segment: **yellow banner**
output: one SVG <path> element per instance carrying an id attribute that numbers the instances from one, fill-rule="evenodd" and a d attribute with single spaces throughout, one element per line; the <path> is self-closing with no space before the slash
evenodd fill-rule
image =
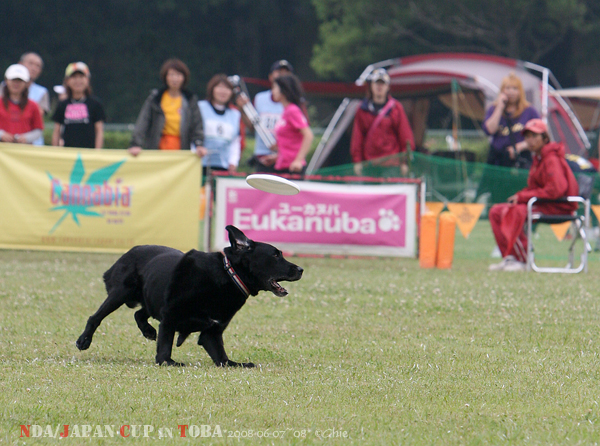
<path id="1" fill-rule="evenodd" d="M 563 223 L 554 224 L 550 225 L 550 226 L 554 234 L 559 242 L 563 241 L 571 225 L 571 222 L 565 222 Z"/>
<path id="2" fill-rule="evenodd" d="M 200 160 L 190 152 L 171 152 L 145 151 L 135 158 L 123 150 L 76 149 L 9 144 L 0 144 L 0 248 L 121 252 L 139 244 L 161 244 L 185 250 L 199 247 L 198 217 L 199 211 Z"/>
<path id="3" fill-rule="evenodd" d="M 457 225 L 461 233 L 466 240 L 477 222 L 484 208 L 485 204 L 472 203 L 468 204 L 460 203 L 447 203 L 447 207 L 450 212 L 455 215 L 457 221 Z"/>

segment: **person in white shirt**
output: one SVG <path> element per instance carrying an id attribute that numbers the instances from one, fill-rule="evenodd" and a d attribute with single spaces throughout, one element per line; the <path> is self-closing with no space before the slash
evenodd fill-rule
<path id="1" fill-rule="evenodd" d="M 204 174 L 206 174 L 206 168 L 209 167 L 213 170 L 222 170 L 234 173 L 237 169 L 239 163 L 241 150 L 240 125 L 241 113 L 231 106 L 233 95 L 233 86 L 225 74 L 217 74 L 211 78 L 207 85 L 206 99 L 197 102 L 202 116 L 204 132 L 204 147 L 208 154 L 203 158 Z"/>

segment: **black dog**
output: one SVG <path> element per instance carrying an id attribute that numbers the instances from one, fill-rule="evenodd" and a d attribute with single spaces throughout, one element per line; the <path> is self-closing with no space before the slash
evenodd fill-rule
<path id="1" fill-rule="evenodd" d="M 77 349 L 84 350 L 89 348 L 95 331 L 103 319 L 124 304 L 131 308 L 141 305 L 141 309 L 135 313 L 135 320 L 143 335 L 150 340 L 157 340 L 156 330 L 147 322 L 150 316 L 160 321 L 157 344 L 156 362 L 160 364 L 183 365 L 170 359 L 175 332 L 179 333 L 177 346 L 181 345 L 190 333 L 201 332 L 197 344 L 202 345 L 217 366 L 233 366 L 254 367 L 253 363 L 239 363 L 229 360 L 224 348 L 222 334 L 235 314 L 244 304 L 249 295 L 256 295 L 260 290 L 270 291 L 279 296 L 285 296 L 288 292 L 277 282 L 299 280 L 303 272 L 302 268 L 285 260 L 280 250 L 271 245 L 250 240 L 238 229 L 231 225 L 226 227 L 231 245 L 222 252 L 206 253 L 193 250 L 186 253 L 163 246 L 148 245 L 135 247 L 123 255 L 103 276 L 108 296 L 96 313 L 89 318 L 85 330 L 76 342 Z"/>

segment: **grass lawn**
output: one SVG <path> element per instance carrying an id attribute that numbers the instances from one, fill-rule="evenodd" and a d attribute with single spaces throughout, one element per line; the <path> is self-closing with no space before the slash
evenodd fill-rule
<path id="1" fill-rule="evenodd" d="M 87 320 L 105 298 L 101 275 L 118 256 L 99 254 L 0 251 L 0 444 L 57 444 L 55 438 L 22 438 L 20 425 L 61 426 L 67 424 L 81 431 L 90 424 L 92 439 L 66 438 L 62 444 L 126 444 L 127 438 L 92 436 L 111 432 L 103 426 L 148 425 L 149 437 L 134 439 L 132 427 L 125 428 L 131 442 L 147 444 L 305 444 L 588 444 L 599 442 L 600 363 L 598 253 L 592 254 L 590 273 L 573 276 L 526 273 L 490 273 L 487 269 L 493 244 L 488 222 L 480 221 L 468 241 L 458 234 L 453 270 L 420 270 L 415 259 L 346 259 L 293 258 L 306 270 L 303 280 L 286 285 L 291 294 L 282 299 L 266 292 L 250 299 L 224 334 L 226 350 L 234 361 L 253 361 L 261 366 L 253 370 L 217 369 L 192 337 L 172 354 L 174 359 L 189 364 L 184 369 L 154 366 L 155 343 L 143 339 L 134 321 L 133 311 L 124 307 L 103 321 L 89 350 L 79 353 L 74 344 Z M 552 235 L 540 230 L 540 248 L 549 247 Z M 203 433 L 219 431 L 223 437 L 194 438 L 190 435 Z M 554 251 L 549 248 L 542 260 L 556 262 Z M 188 425 L 185 438 L 181 438 L 179 425 Z"/>

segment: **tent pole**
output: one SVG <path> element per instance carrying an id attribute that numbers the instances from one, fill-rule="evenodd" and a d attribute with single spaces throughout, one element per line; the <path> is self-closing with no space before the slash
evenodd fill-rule
<path id="1" fill-rule="evenodd" d="M 546 68 L 544 68 L 542 74 L 542 119 L 546 125 L 548 121 L 548 90 L 549 70 Z"/>
<path id="2" fill-rule="evenodd" d="M 332 133 L 338 122 L 348 106 L 350 99 L 348 98 L 344 98 L 328 125 L 325 131 L 322 136 L 320 141 L 307 167 L 306 172 L 308 175 L 312 174 L 321 152 L 328 141 Z"/>

